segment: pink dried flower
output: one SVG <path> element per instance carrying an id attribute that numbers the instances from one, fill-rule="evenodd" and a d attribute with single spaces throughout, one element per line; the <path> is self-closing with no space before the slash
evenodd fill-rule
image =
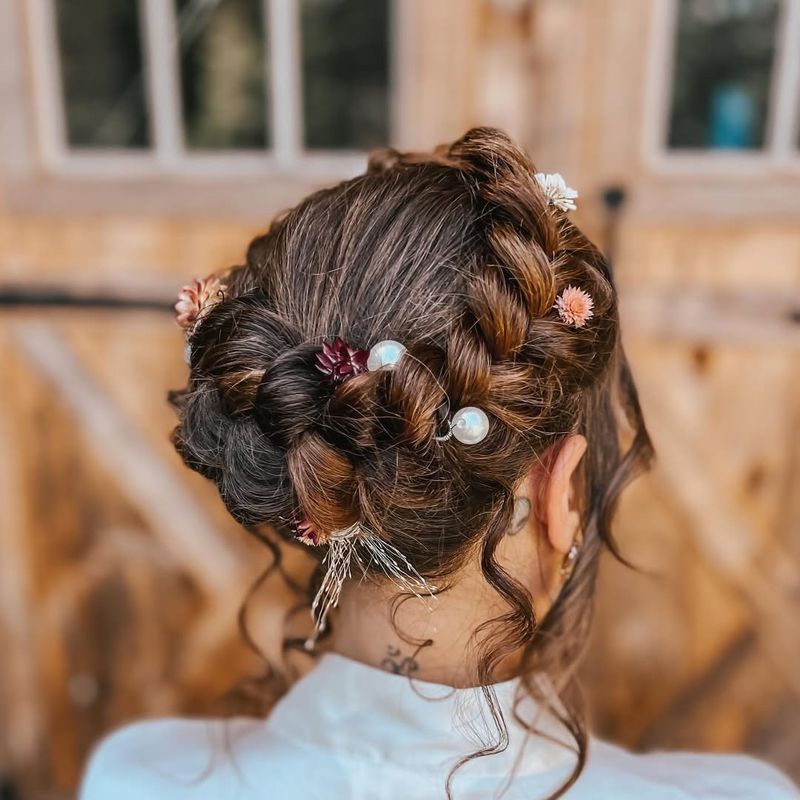
<path id="1" fill-rule="evenodd" d="M 323 373 L 334 383 L 340 383 L 347 379 L 367 370 L 367 361 L 370 351 L 351 347 L 340 337 L 336 337 L 332 343 L 323 342 L 322 351 L 316 355 L 317 367 Z"/>
<path id="2" fill-rule="evenodd" d="M 177 324 L 188 331 L 192 329 L 203 311 L 220 301 L 225 288 L 217 276 L 212 275 L 204 279 L 196 278 L 191 285 L 184 286 L 179 293 L 177 301 L 174 306 Z"/>
<path id="3" fill-rule="evenodd" d="M 589 318 L 593 317 L 593 310 L 594 302 L 589 293 L 578 287 L 569 285 L 561 292 L 554 305 L 561 319 L 566 323 L 578 328 L 585 326 Z"/>
<path id="4" fill-rule="evenodd" d="M 317 546 L 324 543 L 327 537 L 315 529 L 311 522 L 304 516 L 294 517 L 291 523 L 292 532 L 299 541 L 308 546 Z"/>

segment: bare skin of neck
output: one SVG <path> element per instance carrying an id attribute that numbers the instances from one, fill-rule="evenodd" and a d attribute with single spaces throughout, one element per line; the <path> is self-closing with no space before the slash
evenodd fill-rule
<path id="1" fill-rule="evenodd" d="M 397 587 L 389 583 L 353 583 L 344 587 L 329 649 L 356 660 L 389 671 L 410 675 L 417 679 L 458 687 L 477 686 L 475 631 L 484 623 L 508 611 L 508 606 L 484 579 L 477 552 L 448 583 L 449 589 L 433 599 L 412 597 L 398 605 L 392 620 L 392 599 L 397 596 Z M 515 491 L 517 515 L 495 554 L 498 562 L 531 593 L 537 618 L 541 620 L 557 596 L 563 582 L 561 568 L 566 554 L 580 536 L 578 511 L 573 507 L 572 477 L 586 449 L 586 439 L 575 434 L 562 443 L 546 471 L 537 465 Z M 520 652 L 507 657 L 493 676 L 494 683 L 513 677 L 519 670 Z"/>

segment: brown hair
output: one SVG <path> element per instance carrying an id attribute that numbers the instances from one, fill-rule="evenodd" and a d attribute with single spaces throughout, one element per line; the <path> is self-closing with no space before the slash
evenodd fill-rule
<path id="1" fill-rule="evenodd" d="M 652 451 L 620 339 L 616 294 L 605 258 L 563 213 L 547 203 L 530 160 L 501 130 L 478 128 L 427 155 L 384 150 L 372 156 L 365 174 L 316 193 L 274 222 L 268 232 L 251 243 L 245 265 L 231 270 L 224 299 L 203 315 L 191 338 L 191 375 L 187 389 L 172 396 L 181 417 L 173 439 L 186 464 L 214 481 L 232 515 L 277 547 L 275 536 L 292 539 L 287 522 L 299 509 L 322 532 L 362 521 L 397 547 L 421 575 L 436 580 L 452 576 L 470 555 L 478 553 L 485 580 L 505 599 L 510 609 L 477 637 L 479 676 L 498 727 L 498 740 L 471 757 L 499 751 L 507 745 L 507 731 L 490 686 L 495 666 L 504 655 L 525 647 L 523 687 L 538 697 L 533 671 L 546 670 L 556 684 L 578 755 L 575 771 L 554 797 L 560 796 L 578 778 L 586 759 L 587 733 L 574 672 L 589 620 L 599 554 L 605 546 L 618 555 L 610 524 L 621 490 L 650 460 Z M 529 592 L 496 562 L 495 552 L 511 521 L 515 485 L 569 433 L 585 434 L 589 446 L 577 476 L 585 541 L 575 569 L 545 619 L 537 620 Z M 322 381 L 314 363 L 323 339 L 338 337 L 362 349 L 384 339 L 400 340 L 411 353 L 392 370 L 364 372 L 335 387 Z M 434 440 L 445 430 L 447 410 L 469 405 L 484 408 L 491 422 L 488 437 L 476 444 Z M 582 329 L 565 324 L 553 308 L 558 293 L 570 284 L 586 290 L 594 300 L 594 315 Z"/>

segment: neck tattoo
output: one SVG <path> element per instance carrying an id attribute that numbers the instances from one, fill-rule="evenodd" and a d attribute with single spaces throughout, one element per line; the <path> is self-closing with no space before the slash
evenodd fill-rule
<path id="1" fill-rule="evenodd" d="M 400 649 L 389 645 L 387 649 L 387 656 L 381 661 L 381 667 L 385 670 L 396 674 L 409 676 L 420 668 L 414 656 L 403 656 Z"/>

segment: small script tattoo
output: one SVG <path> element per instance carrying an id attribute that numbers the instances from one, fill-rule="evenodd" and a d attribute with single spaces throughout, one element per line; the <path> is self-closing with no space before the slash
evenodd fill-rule
<path id="1" fill-rule="evenodd" d="M 514 508 L 511 523 L 507 532 L 510 535 L 514 535 L 520 532 L 527 523 L 530 516 L 531 506 L 530 501 L 527 497 L 521 496 L 515 497 Z"/>
<path id="2" fill-rule="evenodd" d="M 381 667 L 386 670 L 401 675 L 410 675 L 419 669 L 419 665 L 413 656 L 403 656 L 400 649 L 389 645 L 387 649 L 387 656 L 381 661 Z"/>

